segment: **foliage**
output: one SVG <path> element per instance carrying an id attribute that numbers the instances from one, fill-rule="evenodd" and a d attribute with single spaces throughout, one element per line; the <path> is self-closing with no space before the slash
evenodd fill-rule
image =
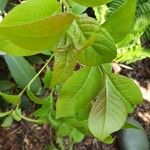
<path id="1" fill-rule="evenodd" d="M 0 94 L 3 99 L 13 104 L 13 106 L 9 111 L 0 113 L 0 117 L 4 118 L 3 127 L 9 126 L 13 120 L 18 121 L 22 119 L 37 123 L 50 123 L 55 129 L 59 136 L 68 136 L 72 137 L 74 141 L 80 141 L 86 135 L 92 135 L 103 142 L 110 143 L 114 140 L 111 134 L 123 128 L 127 118 L 128 113 L 132 111 L 136 105 L 142 103 L 142 96 L 138 88 L 133 81 L 125 77 L 111 73 L 111 61 L 116 58 L 117 52 L 116 45 L 126 38 L 131 29 L 134 21 L 136 0 L 126 0 L 103 24 L 98 20 L 87 16 L 84 12 L 87 6 L 96 6 L 101 7 L 100 5 L 106 4 L 112 0 L 99 0 L 92 1 L 88 0 L 84 1 L 78 0 L 63 0 L 59 2 L 56 0 L 27 0 L 10 11 L 0 24 L 0 49 L 6 53 L 4 57 L 6 61 L 11 74 L 16 83 L 24 89 L 13 96 L 8 89 L 6 94 L 4 89 Z M 45 64 L 37 74 L 28 62 L 23 56 L 30 56 L 39 53 L 45 54 L 49 58 Z M 31 101 L 40 106 L 32 115 L 35 119 L 28 118 L 22 114 L 21 104 L 23 100 L 23 95 L 28 97 Z M 39 76 L 46 69 L 45 77 L 41 76 L 45 85 L 42 85 Z M 39 89 L 48 90 L 48 96 L 40 91 Z M 49 67 L 48 64 L 54 61 L 54 65 Z M 56 98 L 57 102 L 55 103 Z"/>
<path id="2" fill-rule="evenodd" d="M 119 42 L 118 50 L 118 54 L 116 59 L 114 60 L 117 62 L 124 62 L 129 63 L 134 62 L 137 60 L 139 60 L 150 56 L 150 48 L 143 44 L 143 41 L 149 41 L 150 39 L 150 31 L 149 33 L 150 27 L 150 1 L 148 0 L 137 0 L 137 3 L 135 16 L 134 21 L 134 25 L 132 28 L 132 29 L 126 38 L 120 43 Z M 126 1 L 124 0 L 115 0 L 108 5 L 110 11 L 108 14 L 110 15 L 117 10 L 117 8 L 121 7 L 121 5 Z"/>

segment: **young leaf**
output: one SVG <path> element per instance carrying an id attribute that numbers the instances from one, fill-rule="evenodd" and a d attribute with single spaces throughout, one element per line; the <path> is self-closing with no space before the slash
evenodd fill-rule
<path id="1" fill-rule="evenodd" d="M 73 138 L 74 142 L 77 142 L 75 143 L 80 142 L 81 142 L 85 136 L 85 135 L 76 129 L 74 128 L 69 135 Z"/>
<path id="2" fill-rule="evenodd" d="M 110 62 L 110 61 L 116 57 L 116 47 L 113 41 L 113 40 L 109 34 L 105 29 L 100 27 L 97 21 L 84 16 L 85 17 L 79 17 L 81 18 L 77 19 L 77 22 L 79 29 L 80 36 L 83 36 L 82 43 L 86 43 L 86 46 L 82 48 L 77 55 L 77 58 L 79 62 L 85 65 L 92 66 Z"/>
<path id="3" fill-rule="evenodd" d="M 62 83 L 67 80 L 69 76 L 73 73 L 76 63 L 76 59 L 71 48 L 72 47 L 68 47 L 68 48 L 59 50 L 58 49 L 56 53 L 55 51 L 55 60 L 53 74 L 51 86 L 52 84 L 52 86 Z"/>
<path id="4" fill-rule="evenodd" d="M 10 115 L 6 117 L 2 125 L 0 125 L 4 128 L 8 127 L 12 124 L 13 120 L 13 119 L 11 115 Z"/>
<path id="5" fill-rule="evenodd" d="M 52 76 L 52 71 L 49 69 L 47 69 L 46 73 L 43 79 L 44 85 L 48 88 L 50 88 L 51 84 Z"/>
<path id="6" fill-rule="evenodd" d="M 75 72 L 65 83 L 60 93 L 59 97 L 57 101 L 56 108 L 56 114 L 57 118 L 74 116 L 80 109 L 87 106 L 96 96 L 101 86 L 101 79 L 102 75 L 98 67 L 85 67 L 79 71 Z"/>
<path id="7" fill-rule="evenodd" d="M 31 101 L 32 101 L 37 104 L 41 104 L 41 105 L 43 104 L 47 104 L 49 102 L 48 99 L 49 98 L 51 97 L 49 97 L 45 99 L 41 99 L 35 96 L 29 88 L 27 90 L 27 94 Z"/>
<path id="8" fill-rule="evenodd" d="M 14 88 L 14 84 L 12 82 L 5 80 L 1 81 L 0 82 L 0 91 L 6 91 L 12 88 L 13 86 Z"/>
<path id="9" fill-rule="evenodd" d="M 20 103 L 21 99 L 19 95 L 10 95 L 0 92 L 0 96 L 5 100 L 8 102 L 16 105 Z"/>
<path id="10" fill-rule="evenodd" d="M 16 121 L 21 121 L 22 118 L 16 113 L 16 110 L 14 110 L 11 115 L 12 115 L 13 119 Z"/>
<path id="11" fill-rule="evenodd" d="M 133 25 L 135 13 L 136 7 L 136 0 L 126 0 L 126 2 L 115 11 L 114 14 L 107 19 L 102 26 L 103 27 L 107 29 L 107 30 L 111 35 L 116 43 L 117 43 L 123 40 L 130 31 Z"/>
<path id="12" fill-rule="evenodd" d="M 15 7 L 4 19 L 0 24 L 0 41 L 3 42 L 9 41 L 22 48 L 23 52 L 25 55 L 29 55 L 28 53 L 29 49 L 33 54 L 38 53 L 42 50 L 47 48 L 51 48 L 55 45 L 62 34 L 65 30 L 72 22 L 75 16 L 71 14 L 67 13 L 62 13 L 57 15 L 53 15 L 60 11 L 59 3 L 55 0 L 28 0 L 28 1 L 22 4 Z M 7 51 L 10 51 L 7 46 Z M 27 53 L 26 51 L 27 48 Z"/>
<path id="13" fill-rule="evenodd" d="M 2 118 L 10 114 L 10 111 L 6 112 L 0 112 L 0 118 Z"/>
<path id="14" fill-rule="evenodd" d="M 38 117 L 42 118 L 47 116 L 50 110 L 50 106 L 45 104 L 46 105 L 42 105 L 40 108 L 33 112 L 33 115 L 36 117 Z"/>
<path id="15" fill-rule="evenodd" d="M 18 85 L 22 88 L 24 88 L 32 79 L 36 74 L 36 73 L 32 67 L 26 60 L 25 58 L 21 57 L 17 57 L 6 55 L 4 57 L 8 66 L 12 76 Z M 39 78 L 36 78 L 31 85 L 31 90 L 35 92 L 37 92 L 41 86 L 41 83 Z"/>
<path id="16" fill-rule="evenodd" d="M 112 1 L 113 0 L 83 0 L 85 1 L 81 0 L 73 0 L 76 2 L 82 5 L 84 5 L 89 7 L 93 7 L 101 5 L 106 4 Z"/>
<path id="17" fill-rule="evenodd" d="M 122 128 L 126 120 L 128 112 L 128 107 L 130 107 L 134 104 L 138 104 L 142 102 L 142 96 L 140 91 L 136 85 L 135 86 L 134 82 L 125 77 L 118 75 L 111 74 L 107 74 L 105 77 L 105 84 L 104 89 L 100 92 L 99 96 L 92 106 L 92 109 L 89 116 L 89 128 L 92 134 L 99 139 L 103 141 L 112 133 Z M 130 89 L 127 88 L 130 87 Z"/>

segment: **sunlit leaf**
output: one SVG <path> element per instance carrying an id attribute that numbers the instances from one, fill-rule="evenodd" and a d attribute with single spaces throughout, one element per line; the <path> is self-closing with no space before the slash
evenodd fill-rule
<path id="1" fill-rule="evenodd" d="M 115 11 L 114 14 L 111 15 L 102 26 L 103 27 L 107 29 L 107 30 L 111 35 L 116 43 L 117 43 L 124 39 L 131 30 L 133 26 L 135 13 L 136 7 L 136 0 L 126 0 L 126 2 Z"/>

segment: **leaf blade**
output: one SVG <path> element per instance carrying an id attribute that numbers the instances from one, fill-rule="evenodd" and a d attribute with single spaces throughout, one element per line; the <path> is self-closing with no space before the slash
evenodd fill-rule
<path id="1" fill-rule="evenodd" d="M 8 66 L 12 76 L 18 85 L 23 88 L 29 83 L 36 74 L 36 73 L 33 68 L 28 62 L 25 58 L 21 57 L 18 57 L 6 55 L 4 57 Z M 31 90 L 35 92 L 37 92 L 41 86 L 41 82 L 39 78 L 36 78 L 33 82 L 31 86 Z"/>
<path id="2" fill-rule="evenodd" d="M 101 78 L 101 73 L 97 67 L 91 67 L 93 68 L 87 67 L 85 67 L 79 71 L 74 73 L 65 83 L 60 93 L 60 95 L 57 101 L 56 108 L 56 114 L 57 118 L 74 116 L 79 110 L 90 103 L 96 96 L 97 95 L 101 85 L 100 86 Z M 90 91 L 92 92 L 89 92 Z M 84 93 L 86 94 L 83 94 Z"/>
<path id="3" fill-rule="evenodd" d="M 133 25 L 135 13 L 136 7 L 136 0 L 127 0 L 124 4 L 117 9 L 112 16 L 110 16 L 102 26 L 103 27 L 107 29 L 107 30 L 111 35 L 116 43 L 117 43 L 124 39 L 126 36 L 130 31 Z M 118 24 L 119 26 L 117 29 Z"/>

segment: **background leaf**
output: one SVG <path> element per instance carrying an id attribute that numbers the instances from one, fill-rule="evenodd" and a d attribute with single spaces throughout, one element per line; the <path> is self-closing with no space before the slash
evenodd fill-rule
<path id="1" fill-rule="evenodd" d="M 12 124 L 13 120 L 13 119 L 11 115 L 10 115 L 6 117 L 2 125 L 0 125 L 4 128 L 8 127 Z"/>
<path id="2" fill-rule="evenodd" d="M 0 3 L 0 15 L 2 13 L 5 8 L 6 4 L 7 4 L 8 0 L 1 0 Z"/>
<path id="3" fill-rule="evenodd" d="M 0 79 L 0 91 L 6 91 L 12 88 L 13 86 L 14 88 L 14 83 L 11 82 L 6 80 L 1 81 Z"/>
<path id="4" fill-rule="evenodd" d="M 36 74 L 35 70 L 33 68 L 28 62 L 25 58 L 21 57 L 17 57 L 6 55 L 4 57 L 9 68 L 11 74 L 14 79 L 18 85 L 22 88 L 24 88 L 32 79 Z M 35 92 L 37 92 L 41 86 L 41 82 L 39 78 L 36 78 L 31 85 L 31 90 Z"/>
<path id="5" fill-rule="evenodd" d="M 76 2 L 82 5 L 84 5 L 89 7 L 93 7 L 101 5 L 106 4 L 112 1 L 113 0 L 83 0 L 85 1 L 81 0 L 73 0 Z"/>
<path id="6" fill-rule="evenodd" d="M 133 26 L 135 14 L 136 6 L 136 0 L 126 0 L 126 2 L 115 11 L 114 14 L 111 15 L 102 26 L 103 27 L 107 29 L 107 30 L 111 35 L 116 43 L 117 43 L 124 39 L 126 36 L 131 30 Z"/>

